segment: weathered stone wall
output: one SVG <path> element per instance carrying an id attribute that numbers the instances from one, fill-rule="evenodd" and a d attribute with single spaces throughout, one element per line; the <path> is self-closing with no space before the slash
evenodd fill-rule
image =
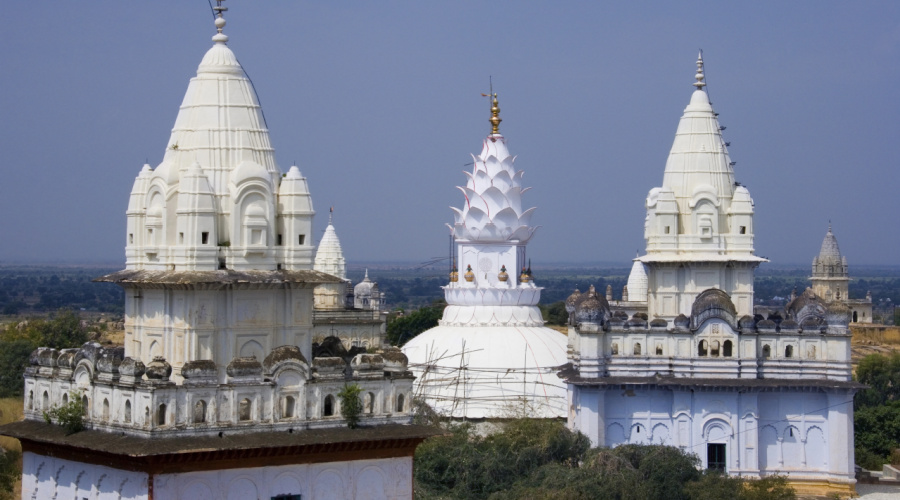
<path id="1" fill-rule="evenodd" d="M 880 344 L 887 344 L 900 345 L 900 327 L 896 326 L 870 325 L 852 324 L 850 326 L 853 342 L 859 342 L 863 341 L 874 342 Z"/>

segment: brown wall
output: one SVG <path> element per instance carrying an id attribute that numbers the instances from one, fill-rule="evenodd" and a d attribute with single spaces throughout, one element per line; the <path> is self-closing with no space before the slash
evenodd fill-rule
<path id="1" fill-rule="evenodd" d="M 852 334 L 853 342 L 865 341 L 869 341 L 881 344 L 891 344 L 900 345 L 900 327 L 896 326 L 864 325 L 865 324 L 851 324 L 850 327 Z"/>

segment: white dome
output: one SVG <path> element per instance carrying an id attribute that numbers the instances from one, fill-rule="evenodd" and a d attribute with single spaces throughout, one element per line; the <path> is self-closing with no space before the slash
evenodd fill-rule
<path id="1" fill-rule="evenodd" d="M 566 385 L 556 374 L 560 366 L 566 363 L 566 335 L 546 327 L 502 326 L 479 327 L 442 325 L 424 332 L 407 343 L 402 349 L 409 359 L 409 368 L 416 377 L 416 396 L 424 396 L 437 412 L 455 418 L 500 418 L 521 410 L 523 400 L 529 401 L 529 416 L 544 418 L 566 417 Z"/>

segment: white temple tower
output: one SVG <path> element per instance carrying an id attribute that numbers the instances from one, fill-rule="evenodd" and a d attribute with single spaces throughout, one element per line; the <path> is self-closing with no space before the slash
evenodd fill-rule
<path id="1" fill-rule="evenodd" d="M 731 295 L 739 316 L 753 314 L 753 270 L 766 259 L 754 255 L 753 240 L 753 201 L 747 189 L 735 181 L 733 167 L 717 118 L 705 90 L 702 59 L 698 59 L 695 90 L 678 126 L 665 168 L 662 187 L 651 188 L 646 200 L 647 215 L 645 223 L 646 254 L 639 260 L 648 266 L 648 303 L 652 318 L 661 318 L 671 322 L 678 314 L 690 315 L 695 298 L 706 289 L 717 288 Z"/>
<path id="2" fill-rule="evenodd" d="M 145 164 L 135 182 L 127 211 L 127 269 L 97 279 L 118 284 L 125 289 L 125 345 L 105 347 L 93 342 L 72 349 L 37 348 L 25 370 L 25 420 L 0 426 L 0 433 L 21 440 L 23 452 L 22 498 L 115 498 L 133 500 L 296 498 L 412 498 L 412 459 L 416 445 L 435 431 L 411 425 L 412 376 L 399 349 L 383 349 L 375 353 L 349 352 L 331 338 L 313 347 L 313 289 L 321 284 L 345 287 L 342 277 L 313 270 L 311 228 L 313 212 L 308 187 L 296 166 L 282 176 L 277 166 L 255 94 L 222 33 L 225 23 L 220 0 L 214 42 L 191 80 L 162 162 L 155 169 Z M 347 429 L 351 420 L 342 410 L 341 390 L 351 385 L 360 388 L 360 428 Z M 84 429 L 68 434 L 59 421 L 44 421 L 48 411 L 61 405 L 83 416 Z M 342 257 L 329 270 L 343 274 Z"/>
<path id="3" fill-rule="evenodd" d="M 557 369 L 566 362 L 566 336 L 545 326 L 538 304 L 541 288 L 535 286 L 526 263 L 525 249 L 536 228 L 530 224 L 534 208 L 523 209 L 522 196 L 529 188 L 522 188 L 523 170 L 516 171 L 504 137 L 499 132 L 499 110 L 497 96 L 492 94 L 492 132 L 484 141 L 481 155 L 473 156 L 474 167 L 461 191 L 466 201 L 461 209 L 453 208 L 456 222 L 451 226 L 459 268 L 454 267 L 449 284 L 443 288 L 448 305 L 438 326 L 422 333 L 404 346 L 402 351 L 410 358 L 410 368 L 417 377 L 415 391 L 439 412 L 455 418 L 481 418 L 502 417 L 526 407 L 531 417 L 560 417 L 565 415 L 565 385 L 556 375 Z"/>

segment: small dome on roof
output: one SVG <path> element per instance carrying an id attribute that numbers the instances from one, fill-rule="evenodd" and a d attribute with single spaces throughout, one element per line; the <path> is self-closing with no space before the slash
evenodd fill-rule
<path id="1" fill-rule="evenodd" d="M 788 319 L 781 321 L 780 326 L 781 331 L 797 331 L 799 328 L 799 324 L 795 321 L 791 319 Z"/>
<path id="2" fill-rule="evenodd" d="M 834 301 L 827 306 L 825 315 L 825 319 L 828 325 L 833 326 L 848 326 L 851 320 L 852 312 L 849 307 L 840 301 Z"/>
<path id="3" fill-rule="evenodd" d="M 592 287 L 583 300 L 577 304 L 575 312 L 576 321 L 579 323 L 592 323 L 603 324 L 610 318 L 610 308 L 608 303 L 604 297 L 598 295 Z"/>
<path id="4" fill-rule="evenodd" d="M 800 326 L 802 330 L 807 331 L 813 331 L 821 329 L 824 322 L 821 318 L 814 316 L 808 316 L 800 322 Z"/>
<path id="5" fill-rule="evenodd" d="M 649 322 L 650 327 L 655 329 L 660 328 L 667 328 L 668 324 L 669 323 L 665 320 L 661 318 L 657 318 Z"/>
<path id="6" fill-rule="evenodd" d="M 756 323 L 756 328 L 757 326 L 758 331 L 765 332 L 773 332 L 776 330 L 776 326 L 775 322 L 771 320 L 766 319 Z"/>
<path id="7" fill-rule="evenodd" d="M 805 319 L 811 316 L 820 318 L 824 317 L 825 309 L 823 301 L 815 295 L 811 288 L 807 288 L 804 292 L 789 303 L 785 309 L 787 315 L 802 325 Z"/>
<path id="8" fill-rule="evenodd" d="M 673 322 L 676 327 L 688 328 L 690 324 L 690 319 L 683 314 L 679 314 L 674 320 Z"/>
<path id="9" fill-rule="evenodd" d="M 570 314 L 574 312 L 577 302 L 582 298 L 582 294 L 577 287 L 574 292 L 566 299 L 565 304 L 566 311 Z"/>
<path id="10" fill-rule="evenodd" d="M 744 315 L 739 320 L 738 324 L 741 329 L 754 329 L 756 324 L 756 320 L 752 317 L 748 315 Z"/>
<path id="11" fill-rule="evenodd" d="M 354 287 L 354 295 L 358 297 L 365 296 L 371 296 L 373 289 L 377 289 L 377 283 L 371 281 L 368 275 L 368 271 L 366 269 L 364 279 Z"/>

